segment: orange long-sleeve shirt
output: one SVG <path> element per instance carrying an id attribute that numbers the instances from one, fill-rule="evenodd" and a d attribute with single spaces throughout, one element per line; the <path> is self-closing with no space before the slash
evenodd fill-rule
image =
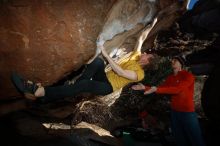
<path id="1" fill-rule="evenodd" d="M 191 73 L 184 70 L 180 71 L 179 71 L 177 75 L 171 74 L 173 75 L 168 76 L 164 83 L 161 85 L 157 87 L 157 89 L 156 93 L 161 94 L 170 94 L 171 96 L 171 109 L 181 112 L 194 112 L 194 102 L 193 98 L 194 92 L 194 77 Z"/>

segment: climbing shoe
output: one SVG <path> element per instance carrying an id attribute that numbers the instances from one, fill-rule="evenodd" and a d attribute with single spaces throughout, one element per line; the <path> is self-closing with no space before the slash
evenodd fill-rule
<path id="1" fill-rule="evenodd" d="M 36 98 L 34 95 L 35 92 L 38 88 L 37 84 L 31 81 L 23 79 L 22 77 L 15 72 L 13 72 L 11 76 L 11 79 L 13 83 L 19 92 L 23 93 L 26 98 L 33 100 L 37 99 Z"/>

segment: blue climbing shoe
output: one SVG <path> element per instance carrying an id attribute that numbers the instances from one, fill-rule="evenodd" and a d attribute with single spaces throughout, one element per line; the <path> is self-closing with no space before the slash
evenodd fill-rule
<path id="1" fill-rule="evenodd" d="M 26 80 L 24 79 L 19 75 L 15 72 L 13 72 L 11 76 L 11 79 L 13 83 L 19 92 L 20 92 L 25 95 L 26 98 L 34 100 L 35 99 L 37 98 L 34 95 L 35 92 L 38 88 L 37 84 L 31 81 Z"/>

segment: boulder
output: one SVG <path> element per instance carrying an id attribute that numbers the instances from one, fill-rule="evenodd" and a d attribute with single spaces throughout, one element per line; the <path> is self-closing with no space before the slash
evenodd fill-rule
<path id="1" fill-rule="evenodd" d="M 0 69 L 0 98 L 3 99 L 16 97 L 20 96 L 10 81 L 10 75 L 14 70 L 26 78 L 37 82 L 41 82 L 45 85 L 50 85 L 61 79 L 68 74 L 77 69 L 87 62 L 93 55 L 96 47 L 95 45 L 96 39 L 103 26 L 105 17 L 116 0 L 98 0 L 94 1 L 88 0 L 67 0 L 63 1 L 43 0 L 45 1 L 23 0 L 20 1 L 12 0 L 0 2 Z"/>

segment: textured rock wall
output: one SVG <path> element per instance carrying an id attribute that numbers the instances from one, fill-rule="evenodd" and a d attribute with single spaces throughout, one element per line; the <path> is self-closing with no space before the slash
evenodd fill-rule
<path id="1" fill-rule="evenodd" d="M 142 30 L 147 26 L 158 13 L 163 13 L 162 17 L 159 18 L 158 22 L 151 32 L 148 38 L 145 42 L 142 50 L 146 50 L 153 47 L 153 43 L 157 33 L 162 30 L 169 29 L 174 22 L 180 15 L 179 11 L 184 11 L 184 7 L 186 7 L 186 3 L 181 4 L 176 0 L 142 0 L 138 1 L 132 0 L 122 0 L 115 3 L 113 7 L 106 18 L 107 19 L 100 34 L 100 42 L 103 41 L 106 49 L 112 54 L 120 49 L 125 48 L 127 52 L 131 51 L 134 47 L 136 43 L 137 38 Z"/>
<path id="2" fill-rule="evenodd" d="M 26 78 L 30 79 L 34 81 L 41 82 L 45 85 L 51 84 L 62 78 L 67 74 L 74 70 L 76 70 L 90 58 L 95 53 L 95 45 L 96 39 L 103 26 L 106 15 L 116 0 L 49 0 L 8 0 L 4 1 L 0 1 L 0 98 L 5 98 L 19 95 L 13 86 L 10 81 L 10 75 L 12 71 L 16 71 Z"/>
<path id="3" fill-rule="evenodd" d="M 134 0 L 119 0 L 114 6 L 109 13 L 107 17 L 107 20 L 100 35 L 100 41 L 102 41 L 106 42 L 105 45 L 106 48 L 109 52 L 120 47 L 124 44 L 128 42 L 125 41 L 130 37 L 133 37 L 136 33 L 143 29 L 144 26 L 152 21 L 152 19 L 157 11 L 156 4 L 156 0 L 142 0 L 138 1 Z M 134 40 L 133 45 L 135 44 L 136 40 Z"/>

